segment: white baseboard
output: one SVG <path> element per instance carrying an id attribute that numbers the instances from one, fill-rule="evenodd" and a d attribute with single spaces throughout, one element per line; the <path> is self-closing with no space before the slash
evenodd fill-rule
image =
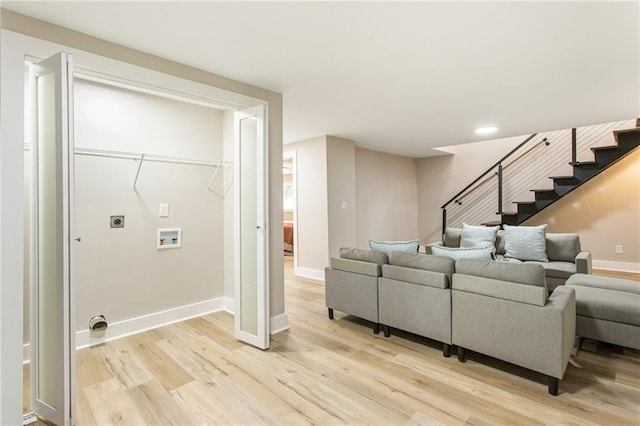
<path id="1" fill-rule="evenodd" d="M 318 270 L 316 269 L 297 266 L 294 266 L 294 274 L 302 277 L 317 280 L 324 281 L 324 270 Z"/>
<path id="2" fill-rule="evenodd" d="M 276 334 L 289 329 L 288 316 L 287 312 L 279 315 L 275 316 L 270 319 L 270 334 Z"/>
<path id="3" fill-rule="evenodd" d="M 189 319 L 215 312 L 224 311 L 234 315 L 234 300 L 228 297 L 221 297 L 142 316 L 110 324 L 104 332 L 97 334 L 84 330 L 76 332 L 76 349 L 81 349 L 117 339 Z M 289 329 L 288 315 L 284 313 L 270 318 L 270 326 L 271 334 L 275 334 Z M 23 363 L 30 363 L 30 344 L 26 342 L 23 346 Z"/>
<path id="4" fill-rule="evenodd" d="M 611 261 L 599 260 L 594 259 L 592 262 L 593 269 L 598 269 L 618 271 L 629 272 L 640 273 L 640 263 Z"/>
<path id="5" fill-rule="evenodd" d="M 98 334 L 89 332 L 89 330 L 83 330 L 76 333 L 76 349 L 80 349 L 156 328 L 219 311 L 225 310 L 225 298 L 221 297 L 200 302 L 150 314 L 110 324 L 104 332 Z"/>

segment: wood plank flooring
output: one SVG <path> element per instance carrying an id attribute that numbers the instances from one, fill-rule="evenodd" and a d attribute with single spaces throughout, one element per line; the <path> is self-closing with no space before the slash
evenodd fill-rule
<path id="1" fill-rule="evenodd" d="M 640 352 L 586 340 L 575 361 L 580 367 L 569 365 L 558 397 L 547 394 L 546 378 L 542 375 L 474 353 L 468 354 L 468 362 L 461 364 L 455 357 L 443 358 L 439 343 L 408 334 L 395 333 L 389 338 L 373 334 L 371 324 L 339 312 L 333 321 L 328 319 L 324 301 L 324 283 L 295 277 L 292 273 L 291 258 L 285 258 L 286 303 L 291 329 L 273 336 L 271 349 L 262 351 L 237 342 L 233 337 L 233 317 L 225 313 L 217 313 L 175 324 L 77 352 L 78 425 L 117 425 L 314 424 L 420 425 L 425 424 L 573 424 L 640 424 Z"/>

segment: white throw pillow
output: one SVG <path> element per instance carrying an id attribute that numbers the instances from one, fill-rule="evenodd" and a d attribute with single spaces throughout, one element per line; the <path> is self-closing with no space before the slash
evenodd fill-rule
<path id="1" fill-rule="evenodd" d="M 490 245 L 483 247 L 459 248 L 454 248 L 435 245 L 431 245 L 431 250 L 433 255 L 446 256 L 453 258 L 455 260 L 466 258 L 474 259 L 489 260 L 493 260 L 494 246 Z"/>
<path id="2" fill-rule="evenodd" d="M 505 241 L 506 257 L 513 258 L 524 261 L 533 261 L 548 262 L 546 251 L 546 232 L 547 224 L 537 226 L 515 226 L 503 225 L 505 233 Z"/>
<path id="3" fill-rule="evenodd" d="M 499 227 L 474 226 L 463 223 L 463 225 L 460 242 L 460 247 L 464 248 L 467 247 L 484 247 L 495 244 L 496 237 Z"/>

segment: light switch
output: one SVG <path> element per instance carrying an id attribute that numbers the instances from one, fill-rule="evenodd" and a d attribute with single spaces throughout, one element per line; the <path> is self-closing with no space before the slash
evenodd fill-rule
<path id="1" fill-rule="evenodd" d="M 159 207 L 159 217 L 168 217 L 169 215 L 169 204 L 167 203 L 161 203 Z"/>
<path id="2" fill-rule="evenodd" d="M 342 210 L 346 210 L 347 208 L 347 201 L 342 201 L 341 204 L 341 208 Z"/>

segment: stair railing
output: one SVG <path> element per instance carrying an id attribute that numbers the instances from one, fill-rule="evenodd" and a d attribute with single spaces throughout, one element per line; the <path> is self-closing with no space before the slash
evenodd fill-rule
<path id="1" fill-rule="evenodd" d="M 581 164 L 579 157 L 589 155 L 590 148 L 605 143 L 611 144 L 613 132 L 620 129 L 634 127 L 635 119 L 600 124 L 578 128 L 559 130 L 532 134 L 441 206 L 442 212 L 442 230 L 444 234 L 450 215 L 457 227 L 464 216 L 468 221 L 474 222 L 478 219 L 482 220 L 487 216 L 506 214 L 503 207 L 505 201 L 510 202 L 524 195 L 525 191 L 530 193 L 531 185 L 542 178 L 548 178 L 565 167 Z M 451 216 L 450 206 L 461 207 L 465 197 L 469 197 L 465 204 L 465 210 L 456 209 Z M 468 203 L 476 206 L 472 217 L 466 214 Z M 553 144 L 548 151 L 533 151 L 541 145 L 549 146 L 553 140 Z M 542 139 L 535 144 L 525 147 L 536 136 Z M 509 167 L 517 163 L 521 165 L 506 172 Z M 492 208 L 494 204 L 497 199 L 497 211 Z M 512 181 L 518 175 L 518 184 Z M 519 162 L 526 158 L 527 162 Z M 516 157 L 507 162 L 512 156 Z"/>
<path id="2" fill-rule="evenodd" d="M 502 214 L 503 209 L 502 204 L 502 176 L 503 168 L 502 163 L 528 143 L 538 134 L 536 132 L 528 137 L 479 176 L 445 203 L 441 206 L 442 212 L 442 231 L 445 231 L 447 223 L 447 208 L 453 201 L 461 206 L 461 196 L 486 176 L 498 167 L 498 214 Z"/>

